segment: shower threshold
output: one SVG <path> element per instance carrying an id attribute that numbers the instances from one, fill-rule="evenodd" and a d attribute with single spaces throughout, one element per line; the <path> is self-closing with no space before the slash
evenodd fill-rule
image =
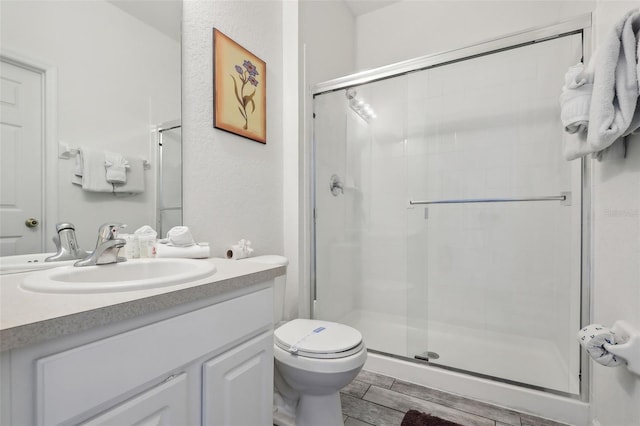
<path id="1" fill-rule="evenodd" d="M 443 368 L 493 380 L 540 390 L 545 390 L 565 396 L 580 394 L 577 374 L 572 374 L 552 342 L 547 340 L 530 338 L 433 322 L 429 323 L 427 329 L 406 328 L 406 317 L 383 314 L 361 310 L 355 310 L 343 317 L 339 318 L 339 322 L 352 326 L 361 332 L 368 348 L 380 354 L 420 364 Z M 418 343 L 417 338 L 411 336 L 424 336 L 425 346 L 419 347 L 407 348 L 407 342 Z M 426 346 L 437 350 L 420 352 Z M 439 358 L 429 356 L 429 352 L 436 352 Z M 529 368 L 521 368 L 525 364 Z"/>
<path id="2" fill-rule="evenodd" d="M 438 353 L 430 351 L 426 351 L 420 354 L 414 355 L 414 358 L 418 360 L 425 361 L 429 362 L 431 360 L 438 359 L 441 357 Z"/>

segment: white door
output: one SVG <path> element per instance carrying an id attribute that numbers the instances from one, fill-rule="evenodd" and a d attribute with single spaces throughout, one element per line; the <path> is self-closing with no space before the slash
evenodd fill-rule
<path id="1" fill-rule="evenodd" d="M 43 101 L 43 91 L 42 74 L 1 60 L 0 68 L 0 256 L 43 252 L 42 218 L 43 212 Z"/>
<path id="2" fill-rule="evenodd" d="M 203 364 L 203 392 L 202 401 L 203 425 L 208 426 L 272 426 L 273 394 L 273 332 L 267 332 Z"/>

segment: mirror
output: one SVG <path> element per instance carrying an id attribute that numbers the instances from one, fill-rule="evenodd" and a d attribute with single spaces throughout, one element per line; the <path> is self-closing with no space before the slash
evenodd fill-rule
<path id="1" fill-rule="evenodd" d="M 1 105 L 0 176 L 0 252 L 2 256 L 55 250 L 52 240 L 57 222 L 73 222 L 80 247 L 86 250 L 94 249 L 98 226 L 106 222 L 119 222 L 129 225 L 124 232 L 131 233 L 143 225 L 152 225 L 161 236 L 172 226 L 182 224 L 180 107 L 181 99 L 181 56 L 180 33 L 182 6 L 179 0 L 125 0 L 39 1 L 3 0 L 0 4 Z M 102 169 L 105 150 L 128 162 L 125 187 L 106 182 Z M 78 162 L 78 148 L 84 153 L 82 168 Z"/>

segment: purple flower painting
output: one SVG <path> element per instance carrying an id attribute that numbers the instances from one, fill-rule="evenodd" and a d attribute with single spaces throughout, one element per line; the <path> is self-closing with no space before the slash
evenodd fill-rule
<path id="1" fill-rule="evenodd" d="M 267 125 L 267 67 L 264 61 L 218 30 L 213 28 L 213 123 L 214 127 L 266 145 Z"/>
<path id="2" fill-rule="evenodd" d="M 237 75 L 230 74 L 232 79 L 233 79 L 235 95 L 239 105 L 238 109 L 245 122 L 243 128 L 247 131 L 250 114 L 254 113 L 256 108 L 254 98 L 256 91 L 255 87 L 257 87 L 259 83 L 256 77 L 260 74 L 254 64 L 248 60 L 244 60 L 242 68 L 239 64 L 234 66 Z M 253 91 L 250 91 L 250 87 L 247 87 L 247 82 L 254 87 Z M 250 113 L 247 108 L 248 106 L 252 107 Z M 247 88 L 247 94 L 245 94 L 245 88 Z"/>

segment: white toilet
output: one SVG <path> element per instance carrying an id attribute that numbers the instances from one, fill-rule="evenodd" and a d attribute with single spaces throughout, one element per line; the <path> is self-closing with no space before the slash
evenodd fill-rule
<path id="1" fill-rule="evenodd" d="M 342 324 L 320 320 L 296 319 L 282 324 L 286 278 L 282 276 L 275 279 L 274 296 L 274 351 L 275 367 L 274 424 L 281 426 L 326 426 L 343 425 L 342 414 L 339 390 L 349 384 L 357 375 L 366 361 L 367 354 L 361 333 L 353 328 Z M 251 258 L 246 260 L 259 263 L 284 266 L 288 265 L 288 260 L 282 256 L 270 255 Z"/>

